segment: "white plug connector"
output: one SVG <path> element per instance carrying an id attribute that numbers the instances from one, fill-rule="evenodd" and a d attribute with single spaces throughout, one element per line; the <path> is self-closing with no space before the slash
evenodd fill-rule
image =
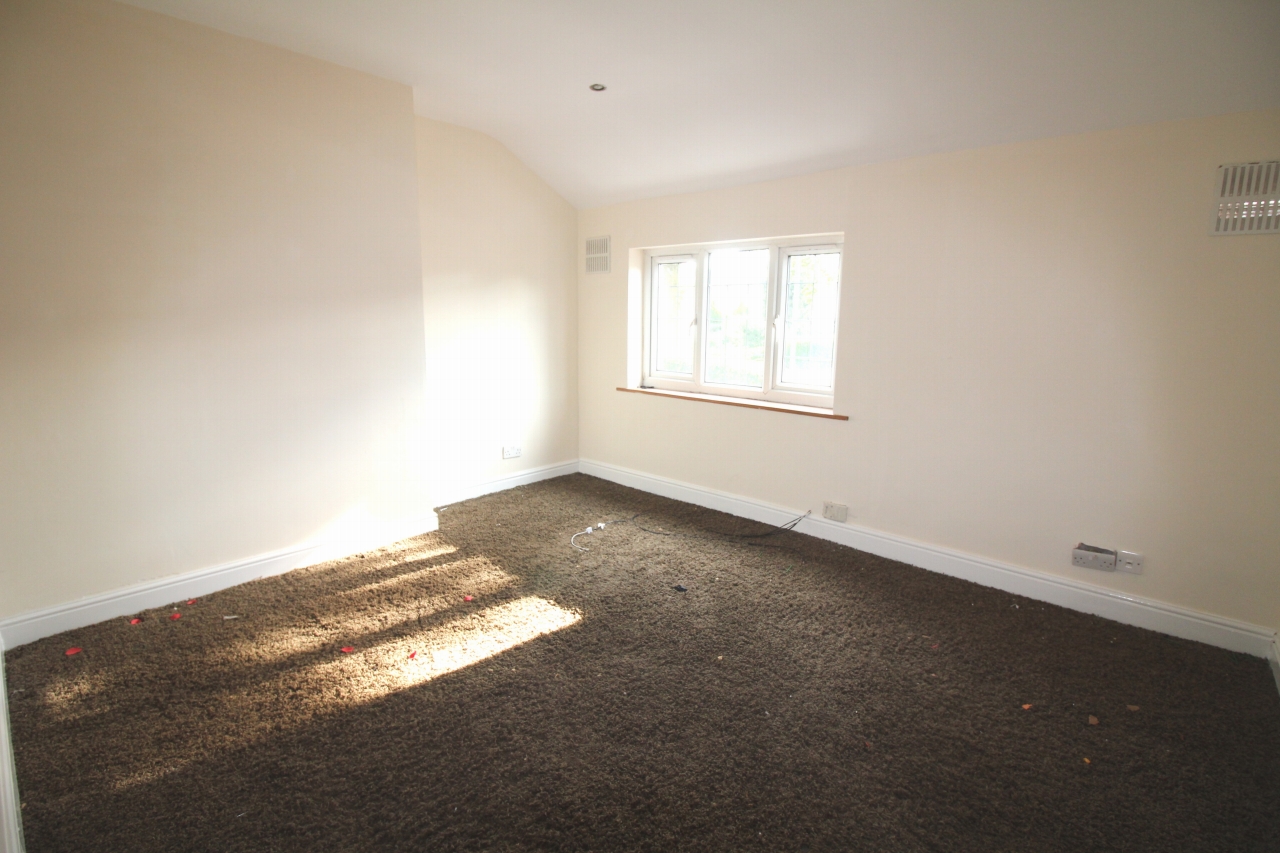
<path id="1" fill-rule="evenodd" d="M 592 533 L 594 529 L 592 526 L 588 526 L 585 530 L 584 533 L 588 534 Z"/>

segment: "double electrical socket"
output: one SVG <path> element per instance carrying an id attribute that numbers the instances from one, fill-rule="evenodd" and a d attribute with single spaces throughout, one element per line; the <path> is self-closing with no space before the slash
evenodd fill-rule
<path id="1" fill-rule="evenodd" d="M 522 449 L 519 445 L 503 446 L 503 459 L 510 459 L 522 456 Z"/>
<path id="2" fill-rule="evenodd" d="M 1117 551 L 1079 543 L 1072 551 L 1072 563 L 1077 566 L 1107 571 L 1122 571 L 1135 574 L 1143 574 L 1144 556 L 1135 552 L 1127 551 Z"/>

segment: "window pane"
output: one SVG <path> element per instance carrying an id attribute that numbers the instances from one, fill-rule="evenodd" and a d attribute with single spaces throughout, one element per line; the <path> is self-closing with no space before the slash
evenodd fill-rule
<path id="1" fill-rule="evenodd" d="M 652 370 L 678 374 L 693 375 L 693 353 L 696 329 L 693 325 L 696 297 L 696 266 L 693 260 L 656 264 L 653 292 L 653 311 L 652 315 L 654 348 Z"/>
<path id="2" fill-rule="evenodd" d="M 720 250 L 710 253 L 706 305 L 706 328 L 704 382 L 763 388 L 765 361 L 765 336 L 768 311 L 769 249 Z"/>
<path id="3" fill-rule="evenodd" d="M 782 337 L 781 383 L 785 384 L 828 389 L 832 387 L 840 268 L 840 253 L 790 255 L 788 261 Z"/>

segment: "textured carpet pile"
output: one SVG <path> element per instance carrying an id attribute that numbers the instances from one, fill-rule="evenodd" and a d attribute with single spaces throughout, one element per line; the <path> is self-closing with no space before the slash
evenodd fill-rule
<path id="1" fill-rule="evenodd" d="M 10 706 L 28 851 L 49 851 L 1092 851 L 1280 850 L 1280 698 L 1264 661 L 1024 599 L 805 537 L 715 513 L 576 474 L 447 507 L 438 533 L 167 607 L 30 643 L 6 654 Z M 599 521 L 610 523 L 589 535 L 570 536 Z"/>

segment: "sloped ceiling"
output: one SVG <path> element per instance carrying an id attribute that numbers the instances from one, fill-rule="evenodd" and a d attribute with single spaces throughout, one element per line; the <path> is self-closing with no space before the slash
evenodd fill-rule
<path id="1" fill-rule="evenodd" d="M 1280 2 L 1273 0 L 597 0 L 130 0 L 132 4 L 413 85 L 418 114 L 479 130 L 498 139 L 577 207 L 588 208 L 630 199 L 712 188 L 866 162 L 1176 119 L 1280 106 Z M 597 94 L 587 88 L 598 81 L 609 88 Z"/>

